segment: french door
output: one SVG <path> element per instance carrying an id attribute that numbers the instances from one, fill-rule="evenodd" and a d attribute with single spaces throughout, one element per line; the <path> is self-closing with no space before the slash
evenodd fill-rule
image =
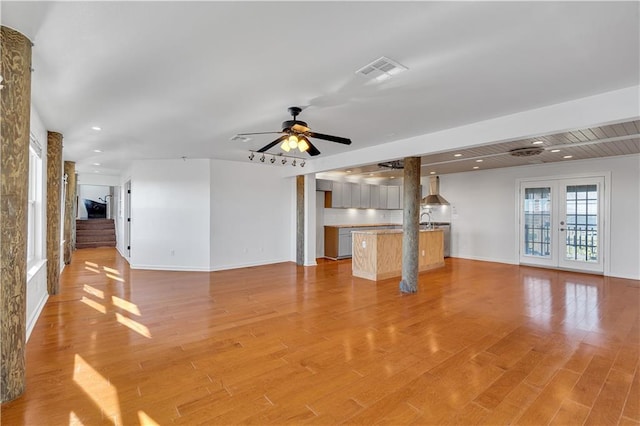
<path id="1" fill-rule="evenodd" d="M 604 273 L 604 199 L 604 177 L 586 177 L 539 181 L 520 182 L 519 224 L 520 232 L 520 263 L 543 266 L 600 273 Z"/>

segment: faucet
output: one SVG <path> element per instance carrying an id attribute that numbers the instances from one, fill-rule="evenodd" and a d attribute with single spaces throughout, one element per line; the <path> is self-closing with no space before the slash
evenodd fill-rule
<path id="1" fill-rule="evenodd" d="M 423 222 L 423 216 L 427 215 L 428 219 L 427 224 L 427 228 L 425 229 L 432 229 L 431 215 L 429 211 L 426 211 L 422 213 L 420 217 L 420 222 Z"/>

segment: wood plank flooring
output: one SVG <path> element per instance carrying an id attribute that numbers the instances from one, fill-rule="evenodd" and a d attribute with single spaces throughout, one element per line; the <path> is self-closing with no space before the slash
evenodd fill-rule
<path id="1" fill-rule="evenodd" d="M 397 278 L 376 283 L 352 277 L 350 260 L 321 262 L 317 267 L 304 268 L 288 263 L 211 273 L 169 272 L 131 270 L 113 248 L 79 250 L 62 274 L 60 294 L 49 299 L 27 345 L 27 383 L 25 395 L 1 407 L 3 425 L 107 425 L 286 424 L 470 424 L 577 425 L 640 424 L 640 290 L 638 281 L 450 258 L 445 267 L 420 274 L 418 294 L 400 295 Z"/>

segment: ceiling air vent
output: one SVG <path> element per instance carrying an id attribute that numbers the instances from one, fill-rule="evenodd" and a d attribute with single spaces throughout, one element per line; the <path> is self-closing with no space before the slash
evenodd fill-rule
<path id="1" fill-rule="evenodd" d="M 375 79 L 380 81 L 385 80 L 403 71 L 407 70 L 407 68 L 395 61 L 394 61 L 384 56 L 359 69 L 356 73 L 368 79 Z"/>
<path id="2" fill-rule="evenodd" d="M 526 157 L 538 155 L 545 151 L 543 150 L 545 149 L 538 147 L 526 147 L 522 148 L 519 148 L 513 149 L 509 151 L 509 154 L 516 157 Z"/>

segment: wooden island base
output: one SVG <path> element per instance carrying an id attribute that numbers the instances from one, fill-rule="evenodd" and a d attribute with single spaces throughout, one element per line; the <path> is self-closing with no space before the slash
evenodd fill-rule
<path id="1" fill-rule="evenodd" d="M 402 244 L 403 234 L 401 230 L 371 230 L 369 231 L 352 231 L 353 239 L 352 274 L 357 277 L 377 281 L 402 276 Z M 443 230 L 421 230 L 419 237 L 419 272 L 441 267 L 445 265 L 444 259 Z"/>

